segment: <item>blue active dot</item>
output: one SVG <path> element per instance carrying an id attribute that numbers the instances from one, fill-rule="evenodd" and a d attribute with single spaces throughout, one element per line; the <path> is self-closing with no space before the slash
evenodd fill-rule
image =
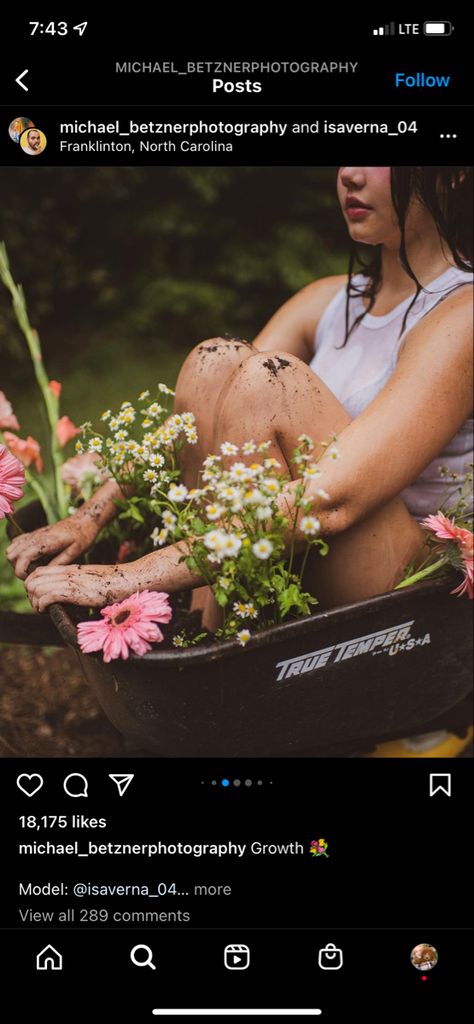
<path id="1" fill-rule="evenodd" d="M 230 783 L 229 779 L 225 778 L 223 779 L 222 780 L 222 785 L 223 787 L 227 787 L 231 784 Z"/>

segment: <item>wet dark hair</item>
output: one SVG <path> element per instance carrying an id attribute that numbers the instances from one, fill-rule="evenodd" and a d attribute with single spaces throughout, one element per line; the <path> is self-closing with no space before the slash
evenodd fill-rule
<path id="1" fill-rule="evenodd" d="M 422 290 L 430 291 L 421 285 L 409 263 L 406 249 L 405 226 L 407 212 L 412 196 L 416 196 L 433 216 L 444 251 L 449 253 L 456 266 L 465 271 L 472 272 L 473 265 L 472 208 L 473 185 L 472 178 L 472 167 L 425 166 L 421 167 L 391 167 L 391 194 L 401 233 L 399 256 L 403 268 L 416 285 L 416 292 L 405 313 L 399 337 L 405 329 L 408 315 Z M 353 330 L 373 307 L 381 281 L 381 244 L 371 247 L 358 243 L 351 239 L 345 314 L 345 338 L 340 348 L 346 344 Z M 368 307 L 349 324 L 350 298 L 357 295 L 369 300 Z M 361 273 L 369 279 L 364 286 L 353 284 L 354 273 Z M 461 286 L 457 283 L 451 290 Z"/>

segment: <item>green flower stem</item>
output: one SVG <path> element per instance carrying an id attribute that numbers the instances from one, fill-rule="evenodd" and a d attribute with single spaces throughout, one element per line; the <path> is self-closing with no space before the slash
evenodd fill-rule
<path id="1" fill-rule="evenodd" d="M 402 580 L 394 589 L 401 589 L 411 585 L 431 575 L 444 566 L 449 564 L 449 560 L 444 555 L 442 558 L 423 569 L 419 570 L 406 579 Z"/>
<path id="2" fill-rule="evenodd" d="M 299 576 L 300 582 L 302 586 L 303 581 L 303 577 L 306 566 L 307 561 L 311 545 L 307 543 L 306 551 L 304 553 L 301 565 Z"/>
<path id="3" fill-rule="evenodd" d="M 20 526 L 13 515 L 14 514 L 9 514 L 7 517 L 9 521 L 14 527 L 16 530 L 18 535 L 20 535 L 24 532 Z"/>
<path id="4" fill-rule="evenodd" d="M 52 522 L 67 516 L 67 502 L 64 484 L 61 475 L 61 469 L 63 461 L 61 450 L 57 437 L 56 430 L 58 419 L 58 403 L 57 399 L 49 387 L 49 379 L 43 364 L 40 341 L 37 331 L 33 329 L 29 321 L 24 294 L 21 285 L 16 284 L 10 271 L 6 247 L 4 243 L 0 243 L 0 276 L 11 296 L 13 308 L 20 328 L 26 340 L 33 365 L 36 380 L 41 391 L 47 414 L 50 431 L 51 454 L 54 468 L 55 490 L 57 509 L 54 514 Z"/>
<path id="5" fill-rule="evenodd" d="M 43 485 L 39 482 L 37 478 L 27 471 L 25 471 L 25 478 L 28 484 L 36 494 L 40 501 L 44 510 L 49 525 L 50 524 L 54 524 L 57 520 L 56 510 L 52 504 L 48 495 Z"/>

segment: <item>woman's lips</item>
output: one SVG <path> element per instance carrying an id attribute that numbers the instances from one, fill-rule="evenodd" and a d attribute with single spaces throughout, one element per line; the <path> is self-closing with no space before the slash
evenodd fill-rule
<path id="1" fill-rule="evenodd" d="M 345 209 L 347 216 L 351 219 L 361 219 L 371 212 L 372 208 L 355 197 L 352 197 L 346 200 Z"/>
<path id="2" fill-rule="evenodd" d="M 372 212 L 370 208 L 362 207 L 351 206 L 346 209 L 346 213 L 350 220 L 357 220 L 362 219 Z"/>

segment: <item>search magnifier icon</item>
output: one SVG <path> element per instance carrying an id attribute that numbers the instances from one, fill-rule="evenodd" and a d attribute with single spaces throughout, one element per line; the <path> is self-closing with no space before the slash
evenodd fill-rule
<path id="1" fill-rule="evenodd" d="M 147 966 L 156 971 L 156 967 L 153 961 L 153 952 L 149 946 L 142 944 L 138 944 L 133 947 L 130 953 L 130 959 L 135 966 L 142 967 Z M 140 954 L 140 958 L 136 957 L 140 950 L 145 952 L 145 960 Z"/>

